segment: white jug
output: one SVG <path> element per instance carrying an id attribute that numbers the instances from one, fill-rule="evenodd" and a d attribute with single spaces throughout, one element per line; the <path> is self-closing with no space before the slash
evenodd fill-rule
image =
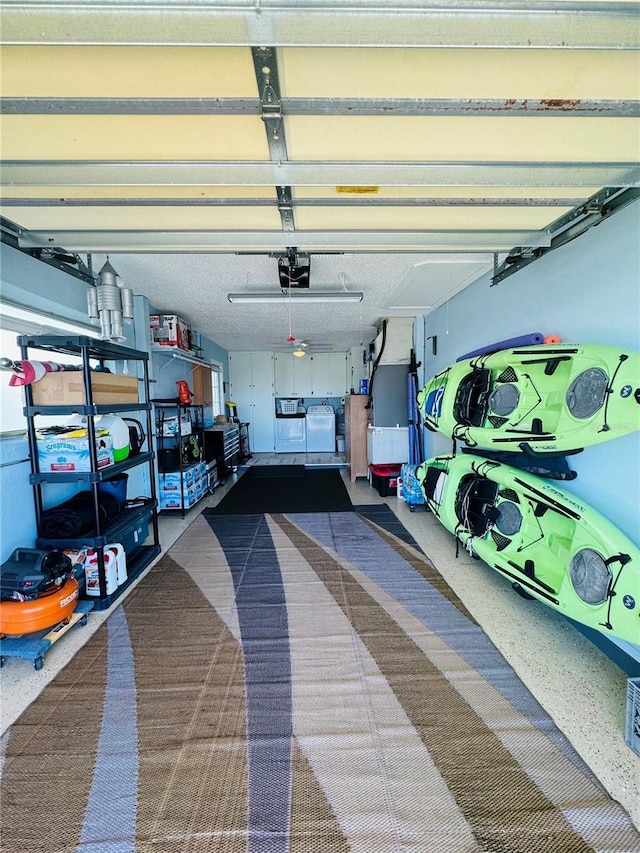
<path id="1" fill-rule="evenodd" d="M 127 578 L 126 554 L 123 547 L 120 543 L 112 543 L 105 546 L 105 552 L 108 551 L 113 554 L 116 564 L 116 574 L 118 586 L 122 584 Z"/>
<path id="2" fill-rule="evenodd" d="M 89 549 L 85 559 L 85 579 L 86 587 L 85 591 L 88 596 L 100 596 L 97 550 Z M 113 552 L 104 547 L 104 567 L 106 579 L 106 595 L 112 594 L 118 588 L 116 558 Z"/>

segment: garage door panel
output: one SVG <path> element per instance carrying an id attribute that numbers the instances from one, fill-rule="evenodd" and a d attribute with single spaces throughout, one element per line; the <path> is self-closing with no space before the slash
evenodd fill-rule
<path id="1" fill-rule="evenodd" d="M 289 153 L 293 160 L 419 161 L 548 162 L 636 162 L 640 153 L 640 120 L 634 118 L 522 117 L 449 116 L 443 117 L 395 117 L 290 116 L 286 122 Z"/>
<path id="2" fill-rule="evenodd" d="M 4 46 L 0 59 L 2 97 L 120 98 L 161 97 L 166 98 L 195 97 L 257 97 L 257 87 L 250 48 L 95 46 L 69 45 L 63 46 Z"/>

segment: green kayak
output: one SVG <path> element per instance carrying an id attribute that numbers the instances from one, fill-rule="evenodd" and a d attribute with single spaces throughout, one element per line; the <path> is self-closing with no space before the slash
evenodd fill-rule
<path id="1" fill-rule="evenodd" d="M 511 581 L 515 589 L 526 597 L 533 597 L 580 623 L 610 636 L 640 645 L 640 550 L 609 521 L 578 498 L 548 481 L 507 465 L 469 454 L 459 454 L 453 457 L 435 457 L 421 464 L 416 473 L 429 507 L 440 521 L 469 551 Z"/>
<path id="2" fill-rule="evenodd" d="M 510 451 L 527 449 L 535 453 L 572 452 L 640 429 L 640 353 L 602 345 L 542 344 L 502 350 L 460 361 L 433 377 L 418 394 L 417 401 L 426 426 L 473 447 Z"/>

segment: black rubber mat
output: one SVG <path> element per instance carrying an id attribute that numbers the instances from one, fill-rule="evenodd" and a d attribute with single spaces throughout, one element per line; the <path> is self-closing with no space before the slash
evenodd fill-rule
<path id="1" fill-rule="evenodd" d="M 303 476 L 274 476 L 268 477 L 243 475 L 219 504 L 215 507 L 203 511 L 208 515 L 279 513 L 334 512 L 352 511 L 353 507 L 348 495 L 343 479 L 337 469 L 303 469 Z M 274 467 L 274 471 L 280 470 Z"/>
<path id="2" fill-rule="evenodd" d="M 271 479 L 282 478 L 305 477 L 305 465 L 261 465 L 254 465 L 248 468 L 244 476 L 251 479 L 256 478 L 266 478 Z"/>

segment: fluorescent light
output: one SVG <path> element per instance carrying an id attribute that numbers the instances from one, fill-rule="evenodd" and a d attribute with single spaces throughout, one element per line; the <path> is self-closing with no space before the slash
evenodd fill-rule
<path id="1" fill-rule="evenodd" d="M 336 291 L 332 292 L 305 292 L 289 291 L 285 293 L 228 293 L 228 300 L 232 303 L 265 303 L 286 304 L 290 301 L 292 303 L 329 303 L 333 302 L 350 303 L 360 303 L 363 298 L 363 292 Z"/>

